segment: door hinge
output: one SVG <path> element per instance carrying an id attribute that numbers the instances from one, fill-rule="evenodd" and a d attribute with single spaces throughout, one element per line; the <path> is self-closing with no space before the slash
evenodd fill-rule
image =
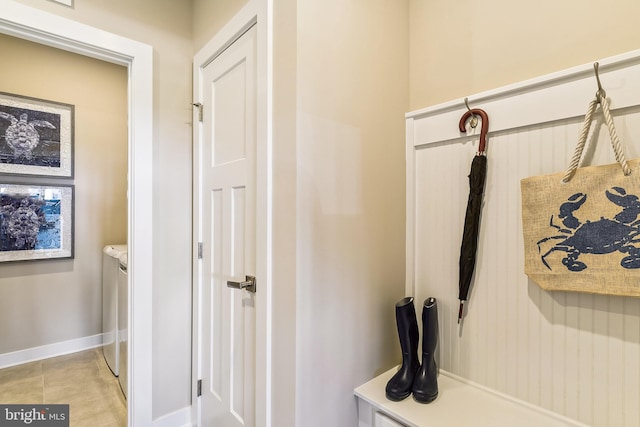
<path id="1" fill-rule="evenodd" d="M 198 109 L 198 121 L 201 122 L 203 121 L 203 104 L 202 104 L 198 102 L 191 104 Z"/>
<path id="2" fill-rule="evenodd" d="M 198 242 L 198 259 L 202 259 L 203 257 L 203 242 Z"/>
<path id="3" fill-rule="evenodd" d="M 197 382 L 197 397 L 200 397 L 202 394 L 202 381 L 200 378 Z"/>

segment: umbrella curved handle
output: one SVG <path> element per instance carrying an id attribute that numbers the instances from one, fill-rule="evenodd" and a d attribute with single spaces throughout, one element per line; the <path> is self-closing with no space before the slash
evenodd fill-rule
<path id="1" fill-rule="evenodd" d="M 486 144 L 486 136 L 488 132 L 489 123 L 488 114 L 484 110 L 480 109 L 468 109 L 463 115 L 460 120 L 459 125 L 459 131 L 466 134 L 466 121 L 476 115 L 480 116 L 482 120 L 480 138 L 480 142 L 479 146 L 478 153 L 484 153 Z"/>

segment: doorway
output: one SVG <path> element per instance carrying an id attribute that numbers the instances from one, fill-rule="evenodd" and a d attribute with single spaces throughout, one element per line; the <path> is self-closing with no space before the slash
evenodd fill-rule
<path id="1" fill-rule="evenodd" d="M 194 256 L 193 271 L 193 363 L 192 420 L 203 427 L 211 419 L 224 426 L 250 425 L 270 425 L 271 385 L 271 328 L 270 317 L 271 279 L 269 265 L 271 254 L 271 195 L 270 162 L 271 136 L 268 124 L 270 93 L 267 89 L 270 81 L 267 70 L 270 51 L 267 28 L 266 2 L 250 1 L 194 56 L 194 103 L 201 104 L 202 121 L 196 108 L 194 116 L 194 254 L 201 247 L 202 258 Z M 205 224 L 205 216 L 200 220 L 203 208 L 224 221 Z M 210 344 L 216 342 L 232 350 L 222 354 L 209 351 Z M 212 143 L 215 138 L 240 141 L 224 147 Z M 236 289 L 252 281 L 246 276 L 255 276 L 256 289 Z M 235 176 L 226 178 L 223 171 L 232 169 Z M 215 110 L 226 104 L 223 114 L 216 114 Z M 225 227 L 224 223 L 238 225 L 245 221 L 241 227 Z M 225 301 L 234 307 L 226 314 Z M 216 293 L 219 297 L 211 302 L 211 296 Z M 225 123 L 213 128 L 212 123 Z M 231 111 L 235 117 L 225 117 Z"/>
<path id="2" fill-rule="evenodd" d="M 108 244 L 125 244 L 127 240 L 127 68 L 0 33 L 0 51 L 12 59 L 12 66 L 0 68 L 0 90 L 2 94 L 0 121 L 0 144 L 3 166 L 13 165 L 17 168 L 37 164 L 45 153 L 55 153 L 59 144 L 53 135 L 42 130 L 45 125 L 69 136 L 68 149 L 60 148 L 59 165 L 70 164 L 70 177 L 46 176 L 50 168 L 52 174 L 59 172 L 54 158 L 43 167 L 44 175 L 2 175 L 3 188 L 10 183 L 32 186 L 49 185 L 69 185 L 76 196 L 61 222 L 64 231 L 72 223 L 69 242 L 73 259 L 13 263 L 3 262 L 0 269 L 0 368 L 66 353 L 74 353 L 96 345 L 106 324 L 111 324 L 112 332 L 102 335 L 111 341 L 104 356 L 111 356 L 109 365 L 117 376 L 118 370 L 114 360 L 115 340 L 115 314 L 103 308 L 103 301 L 112 301 L 108 308 L 116 309 L 115 299 L 105 298 L 101 284 L 102 248 Z M 70 118 L 63 120 L 52 114 L 51 122 L 36 121 L 33 155 L 8 155 L 7 134 L 11 124 L 25 110 L 28 123 L 39 119 L 41 113 L 30 109 L 49 104 L 68 106 Z M 19 372 L 39 375 L 44 369 L 24 370 L 14 366 L 13 373 L 3 372 L 12 382 L 26 380 Z M 87 392 L 96 393 L 104 392 L 109 384 L 125 378 L 112 376 L 87 388 Z M 56 237 L 64 234 L 47 233 L 51 240 L 38 237 L 38 245 L 57 246 Z M 33 402 L 50 402 L 55 393 L 48 390 L 41 399 L 34 398 Z M 49 214 L 46 225 L 40 225 L 41 229 L 51 229 L 55 216 Z M 74 406 L 91 406 L 77 400 L 73 400 Z M 115 285 L 117 264 L 115 268 L 110 284 Z M 85 400 L 88 394 L 76 393 Z M 123 321 L 120 330 L 127 331 Z M 96 390 L 103 384 L 105 390 Z"/>
<path id="3" fill-rule="evenodd" d="M 202 257 L 196 271 L 196 290 L 200 303 L 198 307 L 199 331 L 198 356 L 200 360 L 199 378 L 202 382 L 199 425 L 255 426 L 256 300 L 265 294 L 256 290 L 247 277 L 256 277 L 256 29 L 254 25 L 232 43 L 202 70 L 202 107 L 209 110 L 203 117 L 196 146 L 194 174 L 197 226 L 195 238 L 202 243 Z"/>
<path id="4" fill-rule="evenodd" d="M 128 70 L 128 119 L 129 123 L 128 140 L 128 190 L 129 196 L 127 214 L 129 253 L 129 344 L 128 425 L 152 425 L 152 419 L 152 312 L 152 192 L 153 92 L 153 69 L 152 48 L 147 45 L 13 2 L 9 2 L 3 6 L 3 13 L 0 19 L 0 32 L 9 35 L 125 66 Z"/>

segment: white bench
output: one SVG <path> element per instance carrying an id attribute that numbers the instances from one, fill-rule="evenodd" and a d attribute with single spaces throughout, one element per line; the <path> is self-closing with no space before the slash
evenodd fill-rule
<path id="1" fill-rule="evenodd" d="M 397 366 L 355 389 L 358 406 L 359 427 L 519 427 L 539 427 L 582 426 L 582 424 L 541 408 L 465 381 L 441 370 L 438 378 L 439 394 L 434 402 L 427 404 L 416 403 L 411 397 L 399 402 L 389 401 L 385 395 L 385 385 L 398 369 Z"/>

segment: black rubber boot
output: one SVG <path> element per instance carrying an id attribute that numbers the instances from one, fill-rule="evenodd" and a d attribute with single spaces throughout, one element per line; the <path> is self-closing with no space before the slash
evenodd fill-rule
<path id="1" fill-rule="evenodd" d="M 402 364 L 399 370 L 389 381 L 386 386 L 386 397 L 391 400 L 398 401 L 405 399 L 410 395 L 415 375 L 420 367 L 417 354 L 419 337 L 419 333 L 413 297 L 407 297 L 396 303 L 396 319 L 402 355 Z"/>
<path id="2" fill-rule="evenodd" d="M 424 301 L 422 316 L 423 328 L 422 353 L 422 364 L 415 377 L 412 390 L 414 398 L 417 402 L 424 403 L 430 403 L 438 396 L 437 372 L 438 372 L 434 356 L 438 338 L 438 327 L 437 302 L 435 298 L 431 297 Z"/>

